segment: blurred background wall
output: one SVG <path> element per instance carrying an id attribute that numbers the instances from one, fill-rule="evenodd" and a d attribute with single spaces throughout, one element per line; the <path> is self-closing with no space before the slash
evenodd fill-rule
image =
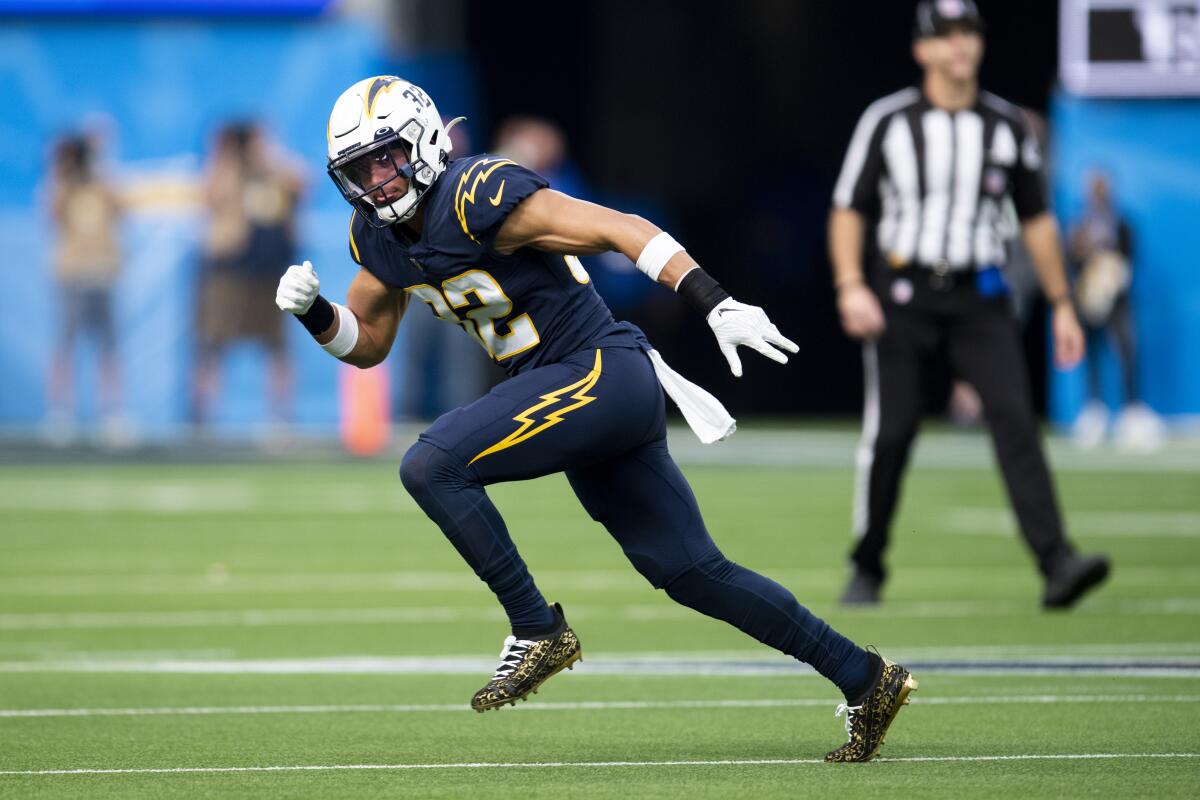
<path id="1" fill-rule="evenodd" d="M 104 167 L 129 203 L 123 235 L 125 263 L 113 295 L 128 414 L 147 435 L 169 433 L 186 422 L 194 342 L 194 298 L 203 213 L 198 194 L 204 157 L 220 124 L 235 119 L 260 120 L 277 143 L 294 154 L 308 178 L 299 217 L 299 252 L 319 265 L 330 296 L 342 296 L 354 270 L 346 252 L 347 208 L 324 176 L 324 129 L 331 102 L 349 84 L 370 73 L 399 72 L 428 88 L 445 105 L 470 114 L 475 104 L 473 75 L 462 52 L 408 57 L 389 40 L 389 28 L 373 16 L 328 17 L 330 3 L 298 2 L 290 15 L 281 15 L 281 4 L 260 4 L 269 14 L 216 15 L 232 3 L 196 3 L 190 16 L 158 15 L 176 4 L 59 4 L 92 7 L 77 12 L 6 19 L 0 32 L 0 233 L 5 249 L 0 311 L 21 337 L 0 347 L 0 370 L 6 376 L 0 398 L 0 424 L 34 426 L 46 415 L 47 370 L 55 340 L 56 301 L 47 266 L 52 240 L 47 218 L 46 167 L 54 138 L 85 128 L 100 128 L 105 144 Z M 332 426 L 337 418 L 335 364 L 299 336 L 288 336 L 297 374 L 295 421 L 302 425 Z M 228 352 L 226 385 L 214 418 L 225 428 L 244 428 L 265 418 L 261 352 L 245 346 Z M 78 352 L 81 390 L 96 382 L 84 352 Z M 84 417 L 95 416 L 94 392 L 80 391 Z M 141 5 L 157 12 L 143 17 Z"/>
<path id="2" fill-rule="evenodd" d="M 1084 99 L 1061 92 L 1054 96 L 1052 120 L 1055 139 L 1054 200 L 1059 216 L 1066 221 L 1077 217 L 1082 207 L 1088 172 L 1101 169 L 1109 174 L 1123 213 L 1137 234 L 1134 259 L 1133 306 L 1138 311 L 1136 329 L 1139 352 L 1138 378 L 1145 401 L 1160 413 L 1182 419 L 1200 412 L 1200 224 L 1200 102 L 1189 100 Z M 1051 389 L 1050 418 L 1063 423 L 1071 421 L 1084 401 L 1083 369 L 1055 374 Z M 1103 391 L 1111 403 L 1121 392 L 1111 349 L 1092 354 L 1101 360 Z"/>
<path id="3" fill-rule="evenodd" d="M 918 79 L 910 54 L 911 2 L 861 4 L 752 0 L 736 5 L 680 0 L 493 3 L 485 0 L 278 0 L 48 0 L 0 0 L 0 313 L 6 334 L 0 342 L 0 429 L 21 434 L 44 424 L 48 411 L 47 388 L 60 310 L 49 265 L 53 245 L 46 186 L 55 138 L 87 129 L 103 140 L 102 165 L 127 199 L 121 234 L 125 262 L 114 291 L 125 413 L 143 436 L 168 438 L 187 430 L 195 349 L 195 303 L 204 221 L 202 173 L 217 128 L 231 120 L 256 120 L 305 175 L 295 226 L 298 257 L 313 260 L 330 297 L 341 297 L 354 271 L 346 249 L 347 208 L 324 174 L 324 126 L 331 103 L 345 86 L 368 74 L 397 73 L 427 88 L 447 116 L 465 115 L 470 153 L 493 149 L 503 121 L 517 114 L 539 118 L 561 129 L 566 152 L 554 167 L 557 183 L 587 197 L 648 216 L 669 229 L 739 298 L 764 305 L 802 349 L 787 370 L 753 367 L 741 381 L 730 378 L 704 323 L 616 259 L 588 264 L 617 313 L 642 325 L 673 365 L 723 398 L 738 414 L 856 416 L 861 406 L 860 358 L 838 327 L 823 237 L 831 189 L 854 123 L 869 101 Z M 983 1 L 988 27 L 983 87 L 1050 117 L 1056 206 L 1065 227 L 1080 210 L 1084 174 L 1100 166 L 1112 174 L 1119 201 L 1138 230 L 1135 296 L 1145 401 L 1178 422 L 1200 414 L 1200 270 L 1196 270 L 1200 107 L 1196 97 L 1109 99 L 1076 82 L 1058 89 L 1061 26 L 1078 2 Z M 410 368 L 418 323 L 407 319 L 388 370 L 396 416 L 427 417 L 460 399 L 454 389 L 404 402 L 413 382 L 471 373 L 482 386 L 497 376 L 476 354 L 439 355 Z M 338 366 L 291 323 L 285 331 L 295 377 L 290 422 L 318 434 L 337 425 Z M 222 353 L 223 385 L 211 422 L 220 435 L 243 435 L 268 419 L 264 352 L 251 343 Z M 1026 336 L 1038 402 L 1056 423 L 1069 424 L 1083 402 L 1082 376 L 1048 371 L 1042 309 L 1034 304 Z M 96 418 L 95 367 L 86 343 L 75 351 L 82 420 Z M 1120 402 L 1111 376 L 1105 383 L 1111 405 Z"/>

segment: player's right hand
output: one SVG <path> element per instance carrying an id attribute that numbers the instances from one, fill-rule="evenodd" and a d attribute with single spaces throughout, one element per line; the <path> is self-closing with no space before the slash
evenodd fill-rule
<path id="1" fill-rule="evenodd" d="M 865 284 L 859 283 L 842 287 L 838 292 L 837 303 L 843 329 L 850 338 L 870 340 L 877 338 L 884 332 L 886 326 L 883 312 L 877 297 Z"/>
<path id="2" fill-rule="evenodd" d="M 297 315 L 306 314 L 319 294 L 320 283 L 310 261 L 305 260 L 302 265 L 291 265 L 281 278 L 278 287 L 275 302 L 280 309 Z"/>

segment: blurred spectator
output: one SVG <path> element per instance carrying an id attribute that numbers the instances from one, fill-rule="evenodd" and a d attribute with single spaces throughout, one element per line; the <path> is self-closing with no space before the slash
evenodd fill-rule
<path id="1" fill-rule="evenodd" d="M 569 155 L 569 148 L 565 135 L 556 124 L 547 119 L 524 115 L 515 115 L 504 120 L 499 126 L 493 150 L 496 154 L 509 158 L 546 178 L 552 189 L 580 199 L 596 202 L 596 198 L 587 181 Z M 649 313 L 647 306 L 655 286 L 646 280 L 629 259 L 617 252 L 607 252 L 583 258 L 582 262 L 593 279 L 595 287 L 618 318 L 629 319 L 654 336 L 654 321 L 660 314 Z M 672 295 L 666 295 L 670 316 L 677 317 L 679 312 Z M 613 198 L 606 198 L 602 204 L 613 205 Z M 622 198 L 621 206 L 628 206 L 628 199 Z M 653 218 L 662 219 L 662 213 L 656 213 Z"/>
<path id="2" fill-rule="evenodd" d="M 275 427 L 289 419 L 292 383 L 291 370 L 284 344 L 284 319 L 273 303 L 276 281 L 295 257 L 294 218 L 303 180 L 286 155 L 271 146 L 262 130 L 254 123 L 230 123 L 219 131 L 207 169 L 205 192 L 208 221 L 203 246 L 197 314 L 198 348 L 193 386 L 192 417 L 197 426 L 208 423 L 219 386 L 219 360 L 228 346 L 239 340 L 260 342 L 267 350 L 270 361 L 268 394 L 270 422 Z"/>
<path id="3" fill-rule="evenodd" d="M 101 435 L 108 444 L 120 444 L 128 438 L 129 428 L 122 416 L 120 374 L 113 317 L 113 288 L 123 262 L 118 234 L 123 209 L 117 193 L 98 170 L 100 137 L 79 135 L 63 138 L 55 148 L 51 173 L 51 214 L 56 236 L 54 251 L 54 276 L 58 285 L 61 308 L 61 326 L 51 370 L 49 393 L 49 435 L 62 442 L 70 438 L 78 408 L 73 373 L 75 345 L 81 337 L 95 338 L 99 351 L 99 411 L 102 420 Z"/>
<path id="4" fill-rule="evenodd" d="M 1088 401 L 1077 419 L 1074 432 L 1077 443 L 1084 447 L 1094 447 L 1104 439 L 1108 423 L 1108 409 L 1102 398 L 1099 368 L 1100 343 L 1107 339 L 1113 343 L 1120 371 L 1125 405 L 1112 431 L 1118 445 L 1130 449 L 1155 449 L 1162 444 L 1163 428 L 1157 416 L 1139 398 L 1136 376 L 1136 347 L 1130 297 L 1134 246 L 1131 228 L 1114 206 L 1109 180 L 1102 172 L 1090 175 L 1086 208 L 1069 233 L 1069 253 L 1075 275 L 1074 296 L 1086 332 L 1088 349 L 1087 368 Z"/>
<path id="5" fill-rule="evenodd" d="M 589 192 L 585 182 L 579 171 L 569 159 L 565 136 L 556 124 L 541 118 L 519 115 L 510 117 L 502 122 L 497 132 L 494 149 L 495 154 L 509 158 L 546 178 L 554 189 L 576 198 L 589 199 Z"/>

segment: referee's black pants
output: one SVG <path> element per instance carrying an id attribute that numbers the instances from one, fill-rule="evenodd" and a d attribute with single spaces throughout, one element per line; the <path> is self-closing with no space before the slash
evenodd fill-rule
<path id="1" fill-rule="evenodd" d="M 1049 574 L 1057 561 L 1073 552 L 1065 537 L 1052 482 L 1040 444 L 1040 436 L 1017 330 L 1006 296 L 980 297 L 971 276 L 962 276 L 950 287 L 933 288 L 940 280 L 927 271 L 911 269 L 880 274 L 875 286 L 885 313 L 886 331 L 878 340 L 864 345 L 865 396 L 863 433 L 857 456 L 858 476 L 855 499 L 855 531 L 858 538 L 851 559 L 858 570 L 882 579 L 886 576 L 883 558 L 903 476 L 924 404 L 923 371 L 935 359 L 946 359 L 953 373 L 974 386 L 981 398 L 994 447 L 1021 532 L 1044 576 Z"/>

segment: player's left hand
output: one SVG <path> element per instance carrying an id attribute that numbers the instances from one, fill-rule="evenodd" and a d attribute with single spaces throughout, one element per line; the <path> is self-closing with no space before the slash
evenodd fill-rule
<path id="1" fill-rule="evenodd" d="M 1061 369 L 1072 369 L 1081 361 L 1085 353 L 1085 339 L 1072 306 L 1069 302 L 1061 302 L 1055 306 L 1052 323 L 1056 366 Z"/>
<path id="2" fill-rule="evenodd" d="M 737 350 L 737 346 L 748 346 L 768 358 L 782 364 L 788 360 L 783 351 L 794 353 L 798 352 L 799 347 L 780 333 L 778 329 L 769 319 L 761 307 L 747 305 L 727 297 L 709 312 L 707 320 L 717 339 L 721 352 L 726 358 L 734 376 L 742 377 L 742 366 Z"/>

